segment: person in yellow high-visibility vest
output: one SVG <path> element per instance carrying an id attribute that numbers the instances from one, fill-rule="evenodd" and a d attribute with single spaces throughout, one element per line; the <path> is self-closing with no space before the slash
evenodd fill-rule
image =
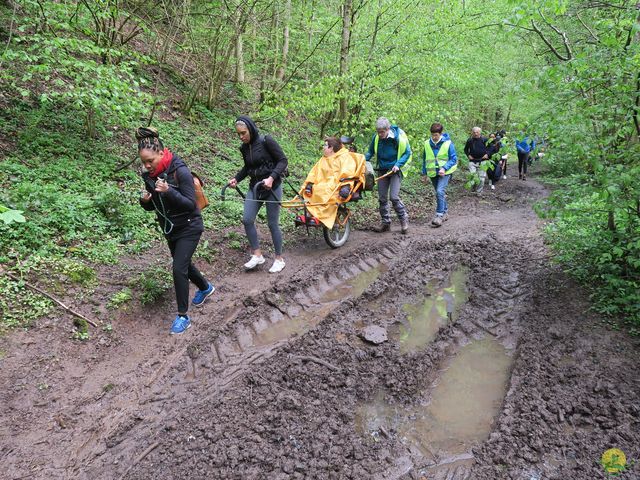
<path id="1" fill-rule="evenodd" d="M 433 227 L 440 227 L 448 218 L 448 205 L 446 199 L 446 188 L 451 178 L 452 174 L 457 168 L 457 154 L 453 143 L 446 132 L 443 135 L 443 125 L 440 123 L 433 123 L 430 128 L 430 132 L 431 138 L 425 142 L 423 158 L 422 174 L 427 176 L 431 181 L 436 193 L 436 214 L 431 222 Z"/>
<path id="2" fill-rule="evenodd" d="M 403 169 L 409 165 L 412 157 L 412 153 L 406 133 L 396 125 L 392 125 L 386 117 L 380 117 L 376 122 L 376 133 L 372 138 L 365 158 L 368 162 L 373 158 L 377 159 L 376 168 L 378 175 L 390 174 L 378 181 L 379 210 L 381 217 L 382 225 L 374 230 L 378 232 L 386 232 L 390 230 L 391 221 L 389 203 L 389 198 L 401 224 L 401 233 L 406 234 L 408 230 L 409 220 L 405 206 L 399 197 L 400 187 L 403 176 Z"/>

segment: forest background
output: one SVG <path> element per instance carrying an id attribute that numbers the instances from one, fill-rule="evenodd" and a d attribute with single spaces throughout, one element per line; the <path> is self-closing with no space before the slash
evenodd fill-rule
<path id="1" fill-rule="evenodd" d="M 556 261 L 591 289 L 595 309 L 629 325 L 635 334 L 640 327 L 640 6 L 631 1 L 567 0 L 519 1 L 298 0 L 129 0 L 0 0 L 0 331 L 25 326 L 52 311 L 53 302 L 25 287 L 28 281 L 55 293 L 80 285 L 87 300 L 98 287 L 96 272 L 103 264 L 125 269 L 121 259 L 144 253 L 158 237 L 153 218 L 137 206 L 140 184 L 133 131 L 136 126 L 149 124 L 206 179 L 212 198 L 241 164 L 233 123 L 238 114 L 248 114 L 279 141 L 289 157 L 293 183 L 300 180 L 319 156 L 322 136 L 336 133 L 353 135 L 361 151 L 368 146 L 376 117 L 386 116 L 408 133 L 418 164 L 431 122 L 442 121 L 461 154 L 471 126 L 480 125 L 485 132 L 506 129 L 509 141 L 506 148 L 515 164 L 514 138 L 525 132 L 545 141 L 544 180 L 553 187 L 551 196 L 535 208 L 548 222 L 545 231 Z M 241 203 L 212 201 L 212 206 L 204 212 L 206 228 L 221 240 L 217 246 L 205 241 L 199 251 L 203 259 L 212 261 L 227 248 L 244 248 L 239 222 Z M 143 303 L 151 302 L 171 285 L 164 268 L 131 273 L 131 286 L 115 293 L 109 302 L 114 309 L 136 297 Z M 426 203 L 425 190 L 415 174 L 405 186 L 417 202 Z M 375 211 L 375 198 L 362 207 Z"/>

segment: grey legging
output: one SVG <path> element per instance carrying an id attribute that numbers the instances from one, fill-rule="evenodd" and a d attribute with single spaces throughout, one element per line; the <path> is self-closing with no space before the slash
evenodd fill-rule
<path id="1" fill-rule="evenodd" d="M 271 201 L 266 204 L 268 226 L 270 230 L 275 250 L 275 254 L 279 257 L 282 253 L 282 234 L 279 225 L 280 201 L 282 198 L 282 183 L 279 186 L 273 189 L 273 194 L 266 200 Z M 252 190 L 248 190 L 244 204 L 244 208 L 242 222 L 252 250 L 260 249 L 257 231 L 255 224 L 256 217 L 260 209 L 265 202 L 263 201 L 254 201 L 254 195 Z"/>

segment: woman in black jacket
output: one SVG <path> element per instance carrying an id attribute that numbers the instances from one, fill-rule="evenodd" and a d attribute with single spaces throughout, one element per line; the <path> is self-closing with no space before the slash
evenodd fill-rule
<path id="1" fill-rule="evenodd" d="M 255 222 L 258 212 L 262 205 L 266 200 L 267 219 L 275 250 L 276 257 L 273 264 L 269 270 L 270 274 L 279 272 L 286 266 L 282 254 L 282 234 L 279 226 L 280 202 L 282 198 L 282 186 L 281 181 L 288 164 L 288 160 L 278 143 L 270 136 L 262 136 L 253 120 L 247 116 L 241 116 L 236 119 L 235 127 L 242 144 L 240 148 L 244 161 L 244 165 L 240 170 L 228 183 L 233 188 L 246 177 L 250 177 L 249 191 L 246 196 L 242 221 L 252 250 L 252 255 L 249 261 L 243 265 L 248 271 L 265 262 L 260 247 Z M 253 186 L 262 181 L 262 191 L 257 193 L 259 198 L 254 198 Z"/>
<path id="2" fill-rule="evenodd" d="M 178 312 L 171 328 L 171 334 L 181 334 L 192 325 L 188 313 L 189 281 L 193 282 L 198 289 L 191 303 L 195 306 L 201 306 L 214 291 L 214 286 L 207 281 L 191 261 L 192 256 L 195 251 L 204 228 L 201 214 L 196 202 L 194 181 L 191 172 L 182 160 L 163 146 L 156 130 L 151 128 L 139 128 L 136 132 L 140 159 L 146 171 L 142 174 L 145 190 L 140 199 L 141 206 L 148 211 L 155 210 L 159 224 L 167 240 L 173 260 L 173 276 Z"/>

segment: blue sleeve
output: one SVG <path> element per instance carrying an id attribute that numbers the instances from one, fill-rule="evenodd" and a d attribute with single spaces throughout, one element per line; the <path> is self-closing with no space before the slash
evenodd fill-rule
<path id="1" fill-rule="evenodd" d="M 369 148 L 366 154 L 365 155 L 365 160 L 369 162 L 374 155 L 375 154 L 374 149 L 375 133 L 370 143 Z"/>
<path id="2" fill-rule="evenodd" d="M 405 165 L 411 156 L 412 155 L 412 151 L 409 143 L 407 140 L 407 145 L 406 150 L 402 156 L 397 161 L 395 165 L 400 168 L 401 167 Z"/>
<path id="3" fill-rule="evenodd" d="M 448 170 L 454 166 L 457 162 L 457 155 L 453 141 L 449 146 L 448 155 L 449 159 L 448 160 L 444 167 L 445 171 Z"/>

